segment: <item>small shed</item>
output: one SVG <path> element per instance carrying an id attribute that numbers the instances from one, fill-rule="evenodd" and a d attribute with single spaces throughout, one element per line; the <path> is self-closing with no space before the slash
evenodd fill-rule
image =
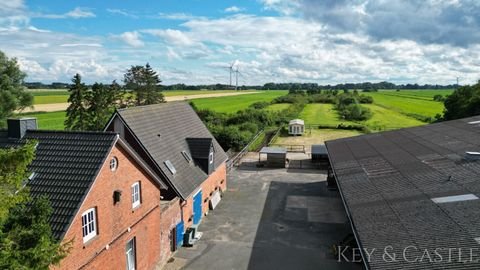
<path id="1" fill-rule="evenodd" d="M 304 122 L 303 120 L 299 119 L 294 119 L 289 122 L 289 127 L 288 132 L 289 130 L 289 135 L 302 135 L 304 132 L 305 127 Z"/>
<path id="2" fill-rule="evenodd" d="M 322 144 L 318 144 L 316 145 L 312 145 L 311 148 L 311 157 L 312 161 L 328 161 L 328 154 L 326 146 Z"/>
<path id="3" fill-rule="evenodd" d="M 286 148 L 276 147 L 264 147 L 260 150 L 259 155 L 259 162 L 261 162 L 261 155 L 265 153 L 267 157 L 266 162 L 267 167 L 285 168 L 286 162 L 287 149 Z"/>

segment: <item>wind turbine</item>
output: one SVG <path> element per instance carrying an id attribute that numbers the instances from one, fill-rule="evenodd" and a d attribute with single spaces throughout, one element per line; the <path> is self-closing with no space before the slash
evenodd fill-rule
<path id="1" fill-rule="evenodd" d="M 239 71 L 239 66 L 238 64 L 235 71 L 236 77 L 236 83 L 235 90 L 238 90 L 238 81 L 239 75 L 243 77 L 242 73 Z"/>
<path id="2" fill-rule="evenodd" d="M 236 61 L 234 61 L 230 64 L 229 68 L 230 78 L 230 82 L 229 86 L 232 87 L 232 73 L 234 72 L 233 70 L 234 64 L 235 66 Z"/>

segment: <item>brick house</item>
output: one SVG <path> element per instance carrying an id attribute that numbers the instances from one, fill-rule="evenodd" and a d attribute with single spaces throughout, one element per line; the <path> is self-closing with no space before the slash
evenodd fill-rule
<path id="1" fill-rule="evenodd" d="M 166 188 L 163 183 L 153 171 L 117 134 L 109 132 L 84 132 L 42 131 L 36 130 L 36 119 L 8 119 L 8 131 L 0 131 L 0 147 L 5 148 L 18 146 L 28 140 L 37 140 L 36 156 L 29 169 L 32 173 L 28 183 L 32 197 L 46 195 L 50 199 L 53 210 L 51 220 L 52 230 L 55 237 L 65 242 L 73 240 L 72 248 L 69 255 L 54 269 L 153 269 L 160 258 L 160 246 L 162 211 L 160 188 Z"/>
<path id="2" fill-rule="evenodd" d="M 203 216 L 219 202 L 221 193 L 226 190 L 226 154 L 190 106 L 184 103 L 171 103 L 118 110 L 112 117 L 104 132 L 41 131 L 36 129 L 36 118 L 8 119 L 8 130 L 0 130 L 0 148 L 16 147 L 23 144 L 28 140 L 37 140 L 36 156 L 29 168 L 32 173 L 28 183 L 32 197 L 47 195 L 54 211 L 50 220 L 54 236 L 64 242 L 73 241 L 71 252 L 55 269 L 154 269 L 163 265 L 183 241 L 185 231 L 199 224 Z"/>
<path id="3" fill-rule="evenodd" d="M 105 129 L 119 134 L 121 139 L 128 143 L 165 184 L 166 188 L 161 190 L 162 198 L 162 232 L 171 232 L 161 234 L 161 261 L 166 261 L 174 250 L 183 243 L 183 235 L 188 228 L 194 228 L 200 223 L 203 216 L 216 206 L 221 197 L 221 193 L 227 189 L 226 168 L 226 154 L 195 112 L 186 102 L 171 102 L 162 104 L 143 106 L 117 110 L 110 120 Z"/>

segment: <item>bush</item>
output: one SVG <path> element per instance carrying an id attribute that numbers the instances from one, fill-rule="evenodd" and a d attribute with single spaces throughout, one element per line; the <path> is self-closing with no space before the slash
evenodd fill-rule
<path id="1" fill-rule="evenodd" d="M 372 115 L 370 109 L 364 107 L 357 104 L 350 104 L 348 105 L 343 107 L 340 112 L 344 119 L 349 120 L 358 121 L 362 121 L 370 119 Z"/>
<path id="2" fill-rule="evenodd" d="M 441 95 L 437 94 L 433 96 L 433 100 L 439 102 L 443 102 L 445 101 L 445 97 L 444 97 Z"/>
<path id="3" fill-rule="evenodd" d="M 269 106 L 271 104 L 268 102 L 256 102 L 252 104 L 248 107 L 255 109 L 263 109 Z"/>

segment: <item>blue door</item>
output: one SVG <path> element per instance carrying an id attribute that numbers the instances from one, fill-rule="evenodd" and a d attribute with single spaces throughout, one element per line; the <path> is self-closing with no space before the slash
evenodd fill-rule
<path id="1" fill-rule="evenodd" d="M 184 227 L 184 223 L 182 220 L 180 223 L 176 225 L 176 230 L 175 228 L 176 234 L 176 244 L 177 248 L 181 246 L 183 243 Z"/>
<path id="2" fill-rule="evenodd" d="M 195 225 L 199 223 L 201 219 L 202 215 L 202 191 L 200 191 L 194 196 L 193 201 L 193 210 L 194 214 L 193 218 L 193 222 Z"/>

